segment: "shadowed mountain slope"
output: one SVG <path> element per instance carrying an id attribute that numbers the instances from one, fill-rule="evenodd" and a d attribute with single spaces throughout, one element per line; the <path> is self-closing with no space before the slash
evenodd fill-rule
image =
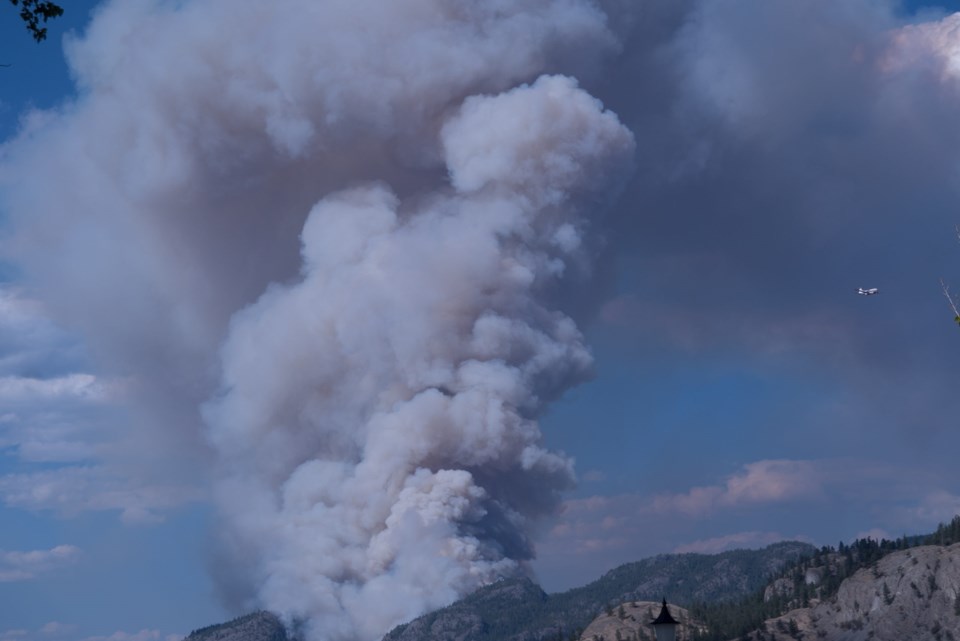
<path id="1" fill-rule="evenodd" d="M 655 602 L 666 595 L 672 603 L 687 604 L 697 601 L 711 601 L 735 599 L 761 589 L 774 574 L 788 563 L 813 552 L 815 548 L 805 543 L 783 542 L 758 550 L 737 550 L 714 555 L 692 554 L 661 555 L 615 568 L 588 585 L 549 596 L 528 579 L 503 580 L 482 589 L 450 606 L 425 615 L 395 629 L 384 637 L 385 641 L 520 641 L 576 637 L 599 614 L 624 602 L 647 600 Z"/>

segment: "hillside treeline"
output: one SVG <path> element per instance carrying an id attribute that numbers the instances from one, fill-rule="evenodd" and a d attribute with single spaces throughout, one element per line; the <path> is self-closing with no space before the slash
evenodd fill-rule
<path id="1" fill-rule="evenodd" d="M 788 562 L 781 573 L 763 588 L 739 599 L 723 601 L 696 601 L 689 606 L 693 616 L 705 623 L 709 631 L 697 637 L 695 641 L 723 641 L 743 637 L 761 627 L 765 620 L 781 616 L 792 609 L 810 606 L 813 600 L 821 601 L 834 596 L 845 579 L 862 569 L 874 567 L 879 560 L 890 553 L 922 545 L 949 545 L 960 542 L 960 514 L 947 523 L 942 523 L 929 535 L 905 536 L 892 540 L 858 539 L 848 545 L 840 541 L 837 547 L 823 546 L 810 555 Z"/>

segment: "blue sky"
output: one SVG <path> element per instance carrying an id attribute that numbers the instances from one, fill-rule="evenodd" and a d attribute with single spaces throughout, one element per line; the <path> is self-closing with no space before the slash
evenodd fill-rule
<path id="1" fill-rule="evenodd" d="M 651 1 L 641 17 L 616 4 L 519 2 L 511 21 L 445 12 L 448 2 L 400 3 L 389 17 L 331 5 L 292 22 L 253 2 L 243 11 L 214 0 L 183 3 L 71 3 L 44 43 L 34 44 L 11 10 L 1 25 L 0 162 L 0 641 L 162 641 L 263 605 L 313 620 L 318 638 L 358 639 L 475 586 L 471 578 L 527 568 L 551 591 L 582 584 L 620 563 L 659 553 L 755 547 L 786 538 L 819 543 L 927 531 L 960 511 L 956 378 L 960 335 L 939 284 L 942 277 L 960 293 L 960 245 L 956 237 L 960 137 L 953 117 L 960 102 L 958 3 L 840 1 L 813 5 L 745 0 L 721 13 L 708 3 Z M 351 612 L 366 599 L 422 589 L 421 576 L 438 594 L 405 599 L 365 629 Z M 531 35 L 529 49 L 502 54 L 516 27 Z M 575 488 L 563 459 L 532 447 L 536 442 L 575 461 Z M 881 288 L 878 297 L 857 296 L 859 286 Z"/>

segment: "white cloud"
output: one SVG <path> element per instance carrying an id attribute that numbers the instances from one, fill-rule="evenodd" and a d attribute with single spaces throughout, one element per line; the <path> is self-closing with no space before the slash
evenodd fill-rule
<path id="1" fill-rule="evenodd" d="M 67 624 L 55 621 L 51 621 L 43 625 L 39 630 L 39 634 L 46 636 L 60 636 L 71 633 L 77 629 L 76 624 Z"/>
<path id="2" fill-rule="evenodd" d="M 952 518 L 960 513 L 960 496 L 944 489 L 927 490 L 916 505 L 907 511 L 908 517 L 914 522 L 922 523 L 933 526 L 939 523 L 949 522 Z"/>
<path id="3" fill-rule="evenodd" d="M 55 376 L 83 368 L 86 364 L 78 341 L 50 320 L 42 304 L 26 296 L 18 289 L 0 283 L 0 376 L 15 376 L 25 371 L 38 372 Z"/>
<path id="4" fill-rule="evenodd" d="M 589 483 L 601 482 L 607 479 L 607 475 L 603 470 L 591 469 L 580 475 L 580 480 Z"/>
<path id="5" fill-rule="evenodd" d="M 0 550 L 0 582 L 11 582 L 29 580 L 40 574 L 48 573 L 74 561 L 80 553 L 79 548 L 71 545 L 60 545 L 48 550 L 18 551 L 8 551 Z"/>
<path id="6" fill-rule="evenodd" d="M 136 632 L 117 631 L 109 635 L 90 636 L 82 639 L 81 641 L 178 641 L 184 637 L 172 634 L 165 634 L 155 629 L 142 629 Z"/>
<path id="7" fill-rule="evenodd" d="M 584 555 L 594 554 L 603 551 L 627 549 L 633 545 L 639 531 L 637 516 L 642 509 L 641 505 L 649 499 L 633 494 L 610 497 L 598 496 L 568 500 L 564 503 L 562 514 L 538 548 L 538 552 Z M 616 522 L 616 528 L 609 527 Z"/>
<path id="8" fill-rule="evenodd" d="M 0 377 L 0 401 L 11 403 L 35 402 L 67 399 L 80 401 L 101 402 L 116 398 L 121 388 L 119 383 L 106 382 L 91 374 L 77 373 L 60 377 L 44 379 L 16 376 Z"/>
<path id="9" fill-rule="evenodd" d="M 0 478 L 0 500 L 9 506 L 35 511 L 51 511 L 67 517 L 88 511 L 119 511 L 122 520 L 129 524 L 144 524 L 163 521 L 163 511 L 204 498 L 202 491 L 187 485 L 137 483 L 132 477 L 111 473 L 105 467 L 68 467 L 42 472 L 8 475 Z"/>
<path id="10" fill-rule="evenodd" d="M 850 459 L 790 460 L 778 459 L 750 462 L 717 484 L 694 487 L 683 491 L 653 495 L 640 492 L 609 496 L 592 496 L 564 501 L 563 512 L 538 543 L 539 573 L 562 575 L 564 571 L 546 570 L 550 565 L 577 566 L 593 572 L 662 551 L 714 553 L 741 547 L 759 547 L 784 539 L 807 541 L 819 545 L 858 537 L 891 538 L 907 533 L 930 531 L 960 512 L 960 495 L 937 486 L 941 479 L 927 470 L 875 461 Z M 850 505 L 862 506 L 861 522 L 874 524 L 871 529 L 855 531 L 832 528 L 816 516 L 807 522 L 799 517 L 787 524 L 785 513 L 808 514 L 808 508 L 825 513 L 842 511 L 850 522 Z M 723 523 L 736 532 L 705 537 L 703 533 L 717 530 Z M 782 534 L 783 527 L 789 527 L 793 533 Z"/>
<path id="11" fill-rule="evenodd" d="M 97 449 L 95 445 L 78 440 L 73 440 L 66 438 L 56 438 L 60 432 L 58 426 L 54 425 L 44 429 L 29 429 L 25 431 L 25 438 L 18 443 L 18 453 L 21 460 L 31 462 L 79 462 L 94 458 Z"/>
<path id="12" fill-rule="evenodd" d="M 149 461 L 151 446 L 136 438 L 136 423 L 127 413 L 131 379 L 97 375 L 81 370 L 87 366 L 78 341 L 51 322 L 43 305 L 11 287 L 0 286 L 0 407 L 0 447 L 18 457 L 18 473 L 0 476 L 0 502 L 8 507 L 51 512 L 67 517 L 89 511 L 118 511 L 124 523 L 148 523 L 162 520 L 164 511 L 197 499 L 198 490 L 145 478 L 163 476 L 129 461 L 136 456 Z M 47 464 L 43 471 L 31 471 L 31 464 Z"/>
<path id="13" fill-rule="evenodd" d="M 10 411 L 0 416 L 0 448 L 15 448 L 20 461 L 48 463 L 94 461 L 104 447 L 113 447 L 125 424 L 119 420 L 118 406 L 102 401 L 109 394 L 108 387 L 91 377 L 80 375 L 59 380 L 15 379 L 0 379 L 0 400 Z"/>
<path id="14" fill-rule="evenodd" d="M 778 532 L 768 531 L 746 531 L 705 539 L 679 545 L 673 549 L 674 553 L 691 553 L 714 554 L 734 549 L 753 548 L 760 548 L 784 540 L 802 540 L 803 536 L 786 537 Z"/>
<path id="15" fill-rule="evenodd" d="M 81 637 L 75 636 L 79 626 L 75 624 L 69 624 L 56 621 L 50 621 L 34 631 L 20 628 L 0 632 L 0 641 L 181 641 L 186 635 L 182 634 L 166 633 L 156 629 L 145 628 L 135 632 L 130 632 L 119 630 L 110 634 Z"/>
<path id="16" fill-rule="evenodd" d="M 941 20 L 909 25 L 893 31 L 890 35 L 890 46 L 880 61 L 880 68 L 887 73 L 903 72 L 915 72 L 919 68 L 926 68 L 938 73 L 943 81 L 956 80 L 960 77 L 960 13 L 956 13 Z"/>
<path id="17" fill-rule="evenodd" d="M 812 499 L 821 496 L 826 478 L 821 465 L 813 461 L 793 460 L 763 460 L 744 465 L 741 473 L 730 476 L 723 485 L 696 487 L 683 494 L 665 494 L 654 497 L 651 508 L 656 512 L 678 512 L 690 515 L 701 515 L 715 511 L 720 508 L 729 508 L 744 505 L 778 503 L 797 500 Z"/>

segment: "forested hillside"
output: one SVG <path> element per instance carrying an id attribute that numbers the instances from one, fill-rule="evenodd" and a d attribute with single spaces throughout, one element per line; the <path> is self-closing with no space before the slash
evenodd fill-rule
<path id="1" fill-rule="evenodd" d="M 816 551 L 811 545 L 795 542 L 783 542 L 758 550 L 737 550 L 715 555 L 691 554 L 661 555 L 615 568 L 589 585 L 549 596 L 529 580 L 504 580 L 483 589 L 448 607 L 423 616 L 390 632 L 384 641 L 500 641 L 536 639 L 577 639 L 585 627 L 598 615 L 627 601 L 658 600 L 666 596 L 673 602 L 684 603 L 734 598 L 754 593 L 764 586 L 769 576 L 790 562 Z"/>
<path id="2" fill-rule="evenodd" d="M 901 537 L 895 540 L 856 539 L 850 546 L 841 542 L 837 547 L 827 546 L 817 549 L 811 554 L 789 562 L 778 576 L 773 577 L 764 588 L 742 598 L 733 600 L 715 600 L 705 599 L 691 605 L 691 614 L 707 623 L 709 631 L 700 638 L 704 641 L 723 641 L 744 636 L 762 627 L 765 621 L 777 618 L 792 610 L 815 606 L 836 596 L 844 581 L 866 568 L 876 573 L 879 562 L 890 554 L 923 546 L 948 546 L 960 541 L 960 515 L 948 523 L 942 524 L 931 534 Z M 888 592 L 882 595 L 885 600 L 891 598 Z"/>
<path id="3" fill-rule="evenodd" d="M 185 641 L 288 641 L 289 637 L 285 628 L 277 616 L 270 612 L 258 611 L 235 619 L 225 623 L 209 626 L 193 631 L 186 637 Z"/>
<path id="4" fill-rule="evenodd" d="M 777 543 L 761 550 L 737 550 L 719 554 L 665 554 L 617 567 L 584 587 L 549 595 L 529 579 L 505 579 L 487 586 L 458 602 L 399 626 L 384 637 L 384 641 L 568 641 L 593 637 L 582 636 L 590 623 L 602 619 L 633 619 L 637 625 L 628 628 L 641 639 L 648 631 L 640 625 L 649 605 L 638 602 L 668 599 L 671 604 L 690 607 L 684 634 L 699 641 L 885 641 L 893 633 L 909 635 L 902 638 L 960 639 L 960 516 L 940 526 L 931 534 L 899 537 L 895 540 L 859 539 L 850 544 L 818 547 L 796 542 Z M 259 612 L 223 624 L 196 630 L 187 641 L 287 641 L 297 635 L 288 633 L 274 614 Z M 922 629 L 927 636 L 909 637 L 910 631 Z M 631 641 L 624 631 L 621 641 Z"/>

